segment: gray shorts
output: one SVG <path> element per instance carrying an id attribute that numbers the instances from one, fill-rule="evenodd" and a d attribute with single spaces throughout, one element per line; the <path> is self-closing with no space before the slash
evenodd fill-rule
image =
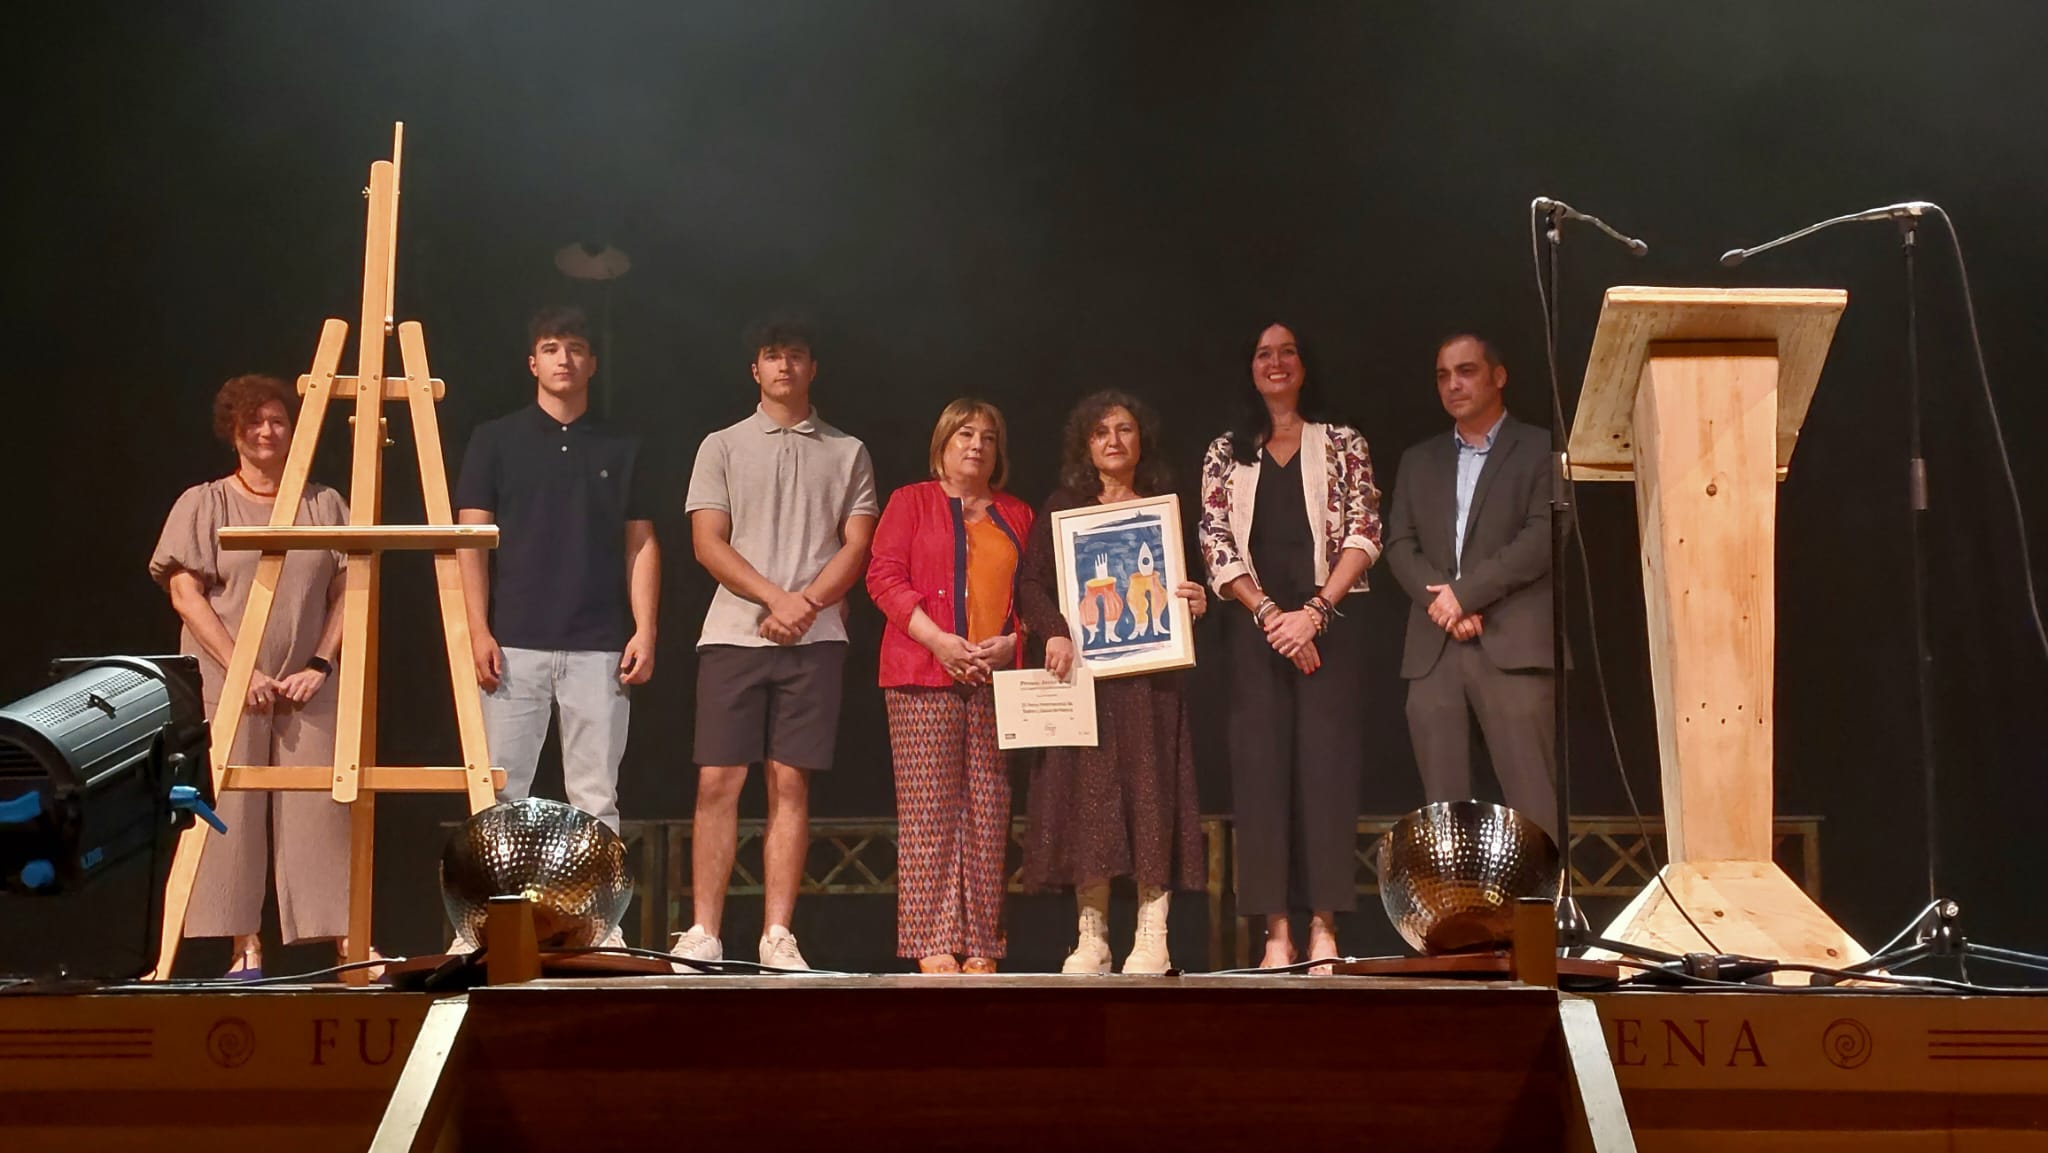
<path id="1" fill-rule="evenodd" d="M 805 770 L 828 770 L 832 765 L 843 692 L 843 669 L 847 646 L 845 642 L 822 642 L 792 646 L 707 645 L 698 650 L 698 687 L 694 751 L 696 764 L 714 766 L 751 765 L 770 759 Z"/>

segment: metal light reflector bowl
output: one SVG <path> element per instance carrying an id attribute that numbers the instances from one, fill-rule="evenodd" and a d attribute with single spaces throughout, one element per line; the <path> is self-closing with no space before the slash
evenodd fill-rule
<path id="1" fill-rule="evenodd" d="M 536 902 L 536 933 L 542 947 L 595 947 L 619 924 L 634 891 L 622 839 L 594 816 L 560 802 L 533 797 L 497 804 L 472 816 L 452 833 L 441 858 L 440 879 L 444 906 L 452 926 L 472 940 L 483 942 L 488 906 L 492 897 L 522 895 Z"/>
<path id="2" fill-rule="evenodd" d="M 1560 852 L 1544 829 L 1515 810 L 1481 801 L 1456 801 L 1431 804 L 1404 816 L 1375 848 L 1382 903 L 1395 928 L 1410 946 L 1429 955 L 1492 949 L 1507 942 L 1516 899 L 1556 896 Z"/>

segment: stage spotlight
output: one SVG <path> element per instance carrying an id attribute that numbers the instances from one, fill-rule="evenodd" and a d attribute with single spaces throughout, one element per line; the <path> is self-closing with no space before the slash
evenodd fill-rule
<path id="1" fill-rule="evenodd" d="M 1376 846 L 1375 858 L 1384 908 L 1397 931 L 1415 950 L 1435 954 L 1489 949 L 1508 943 L 1515 901 L 1524 897 L 1555 897 L 1559 874 L 1559 852 L 1546 831 L 1515 810 L 1477 800 L 1434 803 L 1405 816 Z"/>
<path id="2" fill-rule="evenodd" d="M 160 932 L 163 880 L 179 833 L 198 814 L 221 829 L 213 813 L 200 675 L 196 657 L 110 657 L 62 660 L 52 664 L 53 685 L 0 708 L 0 907 L 9 930 L 0 937 L 0 972 L 32 977 L 77 976 L 129 979 L 155 966 Z"/>

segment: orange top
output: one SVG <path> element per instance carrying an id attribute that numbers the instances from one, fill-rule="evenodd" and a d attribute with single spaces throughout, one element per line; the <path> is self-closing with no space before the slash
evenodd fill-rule
<path id="1" fill-rule="evenodd" d="M 1016 547 L 1005 532 L 984 515 L 981 519 L 967 523 L 967 551 L 966 598 L 968 629 L 965 640 L 976 643 L 1003 634 L 1010 614 L 1013 580 L 1019 561 Z"/>

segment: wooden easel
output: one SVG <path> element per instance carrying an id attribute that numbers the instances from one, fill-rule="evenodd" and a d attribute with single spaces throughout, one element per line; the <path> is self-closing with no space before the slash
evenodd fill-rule
<path id="1" fill-rule="evenodd" d="M 310 372 L 298 381 L 303 401 L 269 526 L 221 528 L 220 547 L 262 552 L 210 734 L 213 789 L 324 790 L 351 808 L 350 900 L 347 962 L 365 961 L 371 944 L 375 795 L 384 791 L 466 793 L 471 813 L 492 805 L 504 771 L 490 766 L 457 549 L 496 547 L 497 526 L 455 524 L 435 408 L 445 386 L 429 374 L 422 327 L 411 321 L 394 326 L 405 374 L 389 378 L 384 372 L 386 344 L 393 332 L 394 272 L 403 123 L 394 126 L 393 159 L 371 165 L 356 376 L 338 376 L 337 370 L 348 325 L 338 318 L 325 321 Z M 286 554 L 293 549 L 331 549 L 346 553 L 334 765 L 294 767 L 229 764 Z M 453 767 L 394 767 L 371 764 L 375 756 L 381 554 L 396 549 L 434 552 L 436 580 L 463 763 Z M 353 450 L 347 526 L 294 524 L 330 398 L 354 397 Z M 385 525 L 380 518 L 385 402 L 406 402 L 413 424 L 427 520 L 425 525 Z M 197 824 L 181 836 L 167 886 L 160 957 L 153 979 L 169 977 L 209 829 Z M 368 983 L 365 969 L 343 974 L 350 985 Z"/>

